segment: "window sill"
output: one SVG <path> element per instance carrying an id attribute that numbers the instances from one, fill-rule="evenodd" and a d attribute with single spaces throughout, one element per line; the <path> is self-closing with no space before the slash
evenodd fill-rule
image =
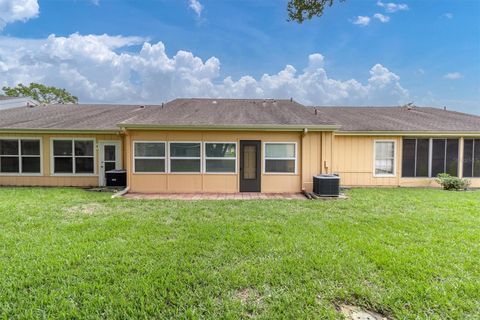
<path id="1" fill-rule="evenodd" d="M 98 177 L 98 174 L 52 174 L 49 176 L 56 177 Z"/>

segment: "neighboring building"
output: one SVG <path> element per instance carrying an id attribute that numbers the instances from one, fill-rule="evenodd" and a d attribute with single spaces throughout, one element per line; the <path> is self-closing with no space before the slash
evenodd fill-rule
<path id="1" fill-rule="evenodd" d="M 441 109 L 412 107 L 305 107 L 291 100 L 215 99 L 177 99 L 163 105 L 150 106 L 128 105 L 56 105 L 12 109 L 0 111 L 0 185 L 79 186 L 93 186 L 104 185 L 105 170 L 126 168 L 129 191 L 150 193 L 171 192 L 298 192 L 312 189 L 312 176 L 322 173 L 339 173 L 343 186 L 435 186 L 434 177 L 440 172 L 471 178 L 473 187 L 480 187 L 480 117 Z"/>
<path id="2" fill-rule="evenodd" d="M 1 95 L 0 96 L 0 110 L 8 109 L 13 108 L 30 106 L 34 106 L 38 105 L 38 102 L 37 102 L 30 97 L 12 97 Z"/>

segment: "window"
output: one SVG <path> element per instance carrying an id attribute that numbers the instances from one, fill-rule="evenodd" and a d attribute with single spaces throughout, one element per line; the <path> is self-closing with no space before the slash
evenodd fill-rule
<path id="1" fill-rule="evenodd" d="M 429 177 L 429 146 L 430 144 L 429 139 L 403 139 L 402 166 L 402 177 Z"/>
<path id="2" fill-rule="evenodd" d="M 170 162 L 170 172 L 177 173 L 201 173 L 201 142 L 169 142 Z"/>
<path id="3" fill-rule="evenodd" d="M 403 139 L 402 166 L 402 177 L 435 177 L 440 173 L 448 173 L 454 176 L 458 176 L 458 139 L 409 139 Z"/>
<path id="4" fill-rule="evenodd" d="M 134 172 L 143 172 L 154 173 L 159 172 L 161 173 L 166 171 L 165 166 L 166 161 L 165 152 L 165 142 L 134 142 Z"/>
<path id="5" fill-rule="evenodd" d="M 431 176 L 436 177 L 440 173 L 447 173 L 453 176 L 458 176 L 458 139 L 432 139 L 432 159 Z"/>
<path id="6" fill-rule="evenodd" d="M 52 139 L 53 161 L 53 174 L 95 174 L 94 148 L 94 140 L 78 139 Z"/>
<path id="7" fill-rule="evenodd" d="M 205 142 L 205 173 L 236 173 L 236 143 L 229 143 Z"/>
<path id="8" fill-rule="evenodd" d="M 41 174 L 41 144 L 40 139 L 30 139 L 0 139 L 0 173 L 13 174 Z"/>
<path id="9" fill-rule="evenodd" d="M 395 141 L 375 141 L 375 152 L 374 150 L 375 156 L 375 176 L 391 176 L 395 175 Z"/>
<path id="10" fill-rule="evenodd" d="M 464 148 L 463 177 L 480 177 L 480 139 L 464 139 Z"/>
<path id="11" fill-rule="evenodd" d="M 264 144 L 264 158 L 265 160 L 264 165 L 264 169 L 265 173 L 296 173 L 296 143 L 284 143 L 270 142 Z"/>

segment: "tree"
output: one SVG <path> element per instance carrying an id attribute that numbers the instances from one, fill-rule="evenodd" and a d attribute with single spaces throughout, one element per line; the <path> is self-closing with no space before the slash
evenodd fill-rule
<path id="1" fill-rule="evenodd" d="M 30 85 L 26 86 L 22 84 L 19 84 L 15 87 L 4 87 L 2 88 L 5 94 L 5 95 L 13 97 L 30 97 L 37 101 L 41 104 L 74 104 L 78 103 L 78 98 L 74 96 L 64 89 L 51 86 L 46 86 L 42 84 L 34 83 L 30 83 Z"/>
<path id="2" fill-rule="evenodd" d="M 289 0 L 287 7 L 289 19 L 289 21 L 295 21 L 301 23 L 306 19 L 311 20 L 314 16 L 321 17 L 326 6 L 332 6 L 335 0 Z M 346 0 L 344 0 L 336 0 L 342 2 Z"/>

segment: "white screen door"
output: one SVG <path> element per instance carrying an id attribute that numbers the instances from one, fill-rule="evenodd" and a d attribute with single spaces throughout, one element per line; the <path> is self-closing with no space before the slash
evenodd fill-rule
<path id="1" fill-rule="evenodd" d="M 105 186 L 106 184 L 105 173 L 110 170 L 118 169 L 122 169 L 121 144 L 121 142 L 116 141 L 112 142 L 106 141 L 99 141 L 99 156 L 100 160 L 99 181 L 99 186 Z"/>

